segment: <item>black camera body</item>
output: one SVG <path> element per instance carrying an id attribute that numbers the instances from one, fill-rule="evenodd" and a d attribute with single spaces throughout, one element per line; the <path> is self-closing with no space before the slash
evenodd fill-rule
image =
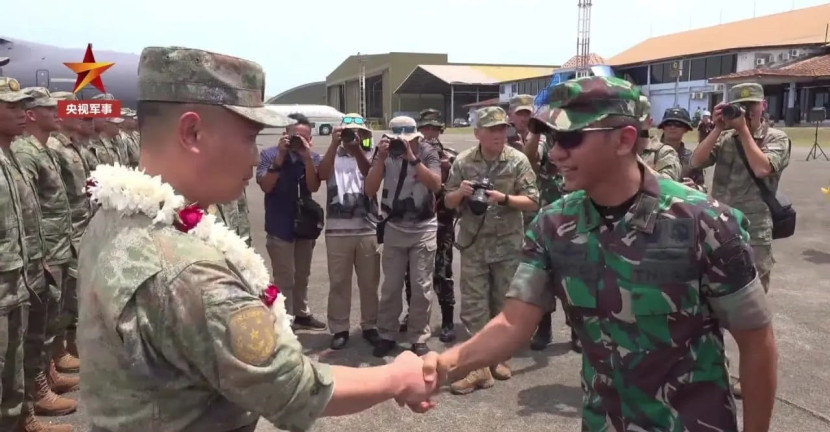
<path id="1" fill-rule="evenodd" d="M 292 135 L 289 139 L 289 143 L 288 148 L 295 151 L 300 150 L 304 148 L 304 145 L 302 140 L 299 135 L 294 134 L 296 135 Z"/>
<path id="2" fill-rule="evenodd" d="M 721 111 L 722 115 L 725 120 L 733 120 L 743 115 L 745 115 L 749 112 L 743 108 L 740 104 L 729 104 L 722 107 Z"/>
<path id="3" fill-rule="evenodd" d="M 474 215 L 481 216 L 486 212 L 489 205 L 489 200 L 486 192 L 494 189 L 494 185 L 486 178 L 472 183 L 473 193 L 468 202 L 469 209 Z"/>
<path id="4" fill-rule="evenodd" d="M 406 147 L 407 143 L 403 140 L 399 138 L 395 138 L 390 140 L 388 149 L 389 151 L 389 155 L 395 158 L 403 157 L 406 152 Z"/>
<path id="5" fill-rule="evenodd" d="M 357 137 L 357 135 L 354 130 L 350 129 L 343 129 L 340 136 L 343 143 L 350 143 L 354 141 Z"/>

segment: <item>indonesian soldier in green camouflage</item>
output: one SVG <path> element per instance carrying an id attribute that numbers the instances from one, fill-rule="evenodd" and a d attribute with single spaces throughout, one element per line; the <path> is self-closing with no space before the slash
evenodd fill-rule
<path id="1" fill-rule="evenodd" d="M 680 181 L 687 186 L 700 191 L 706 193 L 707 189 L 705 185 L 705 174 L 703 169 L 694 169 L 690 165 L 692 150 L 687 148 L 683 140 L 684 135 L 693 130 L 692 122 L 688 112 L 685 108 L 669 108 L 664 113 L 663 118 L 658 126 L 662 133 L 660 139 L 663 143 L 672 147 L 678 154 L 681 167 Z"/>
<path id="2" fill-rule="evenodd" d="M 534 96 L 527 94 L 521 94 L 512 97 L 509 101 L 507 113 L 510 125 L 508 129 L 508 144 L 524 153 L 534 168 L 534 172 L 537 176 L 537 186 L 542 200 L 542 187 L 546 188 L 544 192 L 549 199 L 556 191 L 549 189 L 553 185 L 546 181 L 542 183 L 538 168 L 542 163 L 545 148 L 547 141 L 545 135 L 530 132 L 529 124 L 534 108 Z M 537 211 L 523 213 L 524 226 L 528 226 L 535 216 Z"/>
<path id="3" fill-rule="evenodd" d="M 449 208 L 457 208 L 460 216 L 458 240 L 461 253 L 460 277 L 461 299 L 461 319 L 470 334 L 478 333 L 489 320 L 501 311 L 506 290 L 518 264 L 523 232 L 522 212 L 537 211 L 539 198 L 535 174 L 526 156 L 520 151 L 507 145 L 507 129 L 509 125 L 505 111 L 498 107 L 487 107 L 477 111 L 475 133 L 479 145 L 460 153 L 451 167 L 445 187 L 445 205 Z M 480 388 L 492 387 L 494 378 L 502 380 L 509 379 L 512 373 L 507 362 L 494 361 L 473 371 L 452 384 L 452 391 L 457 394 L 465 394 Z M 481 212 L 477 211 L 473 197 L 476 185 L 486 181 L 492 188 L 485 191 L 486 200 Z"/>
<path id="4" fill-rule="evenodd" d="M 503 312 L 470 340 L 438 356 L 438 371 L 452 378 L 520 350 L 556 297 L 560 300 L 583 345 L 582 380 L 582 430 L 586 432 L 631 431 L 738 431 L 735 404 L 728 386 L 729 375 L 724 362 L 723 329 L 731 331 L 743 356 L 754 359 L 742 366 L 741 379 L 747 390 L 743 407 L 744 428 L 748 431 L 768 431 L 776 384 L 776 351 L 769 310 L 752 258 L 744 214 L 677 182 L 654 175 L 638 158 L 637 142 L 640 124 L 636 109 L 640 92 L 628 82 L 614 77 L 585 77 L 557 85 L 550 94 L 551 115 L 547 119 L 557 138 L 552 157 L 564 176 L 566 189 L 575 191 L 540 211 L 526 235 L 522 261 L 513 279 Z"/>
<path id="5" fill-rule="evenodd" d="M 305 431 L 322 415 L 348 415 L 393 398 L 419 412 L 432 408 L 426 396 L 435 387 L 422 359 L 406 351 L 389 364 L 377 367 L 357 368 L 324 365 L 307 358 L 293 333 L 275 329 L 272 313 L 221 251 L 209 243 L 164 224 L 156 224 L 143 213 L 129 215 L 101 206 L 90 223 L 82 240 L 79 262 L 79 317 L 78 344 L 83 361 L 81 393 L 93 430 L 116 432 L 154 431 L 253 432 L 261 415 L 283 430 Z M 138 66 L 138 114 L 141 118 L 142 157 L 140 167 L 155 174 L 189 202 L 206 206 L 239 198 L 257 163 L 256 137 L 264 126 L 286 127 L 291 121 L 263 107 L 264 72 L 256 63 L 224 55 L 180 47 L 151 47 L 143 49 Z"/>
<path id="6" fill-rule="evenodd" d="M 771 270 L 775 262 L 772 252 L 772 218 L 768 207 L 762 199 L 759 189 L 753 179 L 752 174 L 764 182 L 773 195 L 777 192 L 782 173 L 790 163 L 790 141 L 785 132 L 771 127 L 762 117 L 767 105 L 761 84 L 738 84 L 729 90 L 729 104 L 740 104 L 746 114 L 732 120 L 725 120 L 722 111 L 725 104 L 716 105 L 714 112 L 715 129 L 696 147 L 691 159 L 691 165 L 700 169 L 715 165 L 712 183 L 712 197 L 742 211 L 749 221 L 749 232 L 755 260 L 765 292 L 769 290 Z M 738 146 L 742 146 L 752 173 L 746 167 L 738 151 Z"/>
<path id="7" fill-rule="evenodd" d="M 681 176 L 682 168 L 679 156 L 676 150 L 671 146 L 662 142 L 660 138 L 650 136 L 650 128 L 652 123 L 652 119 L 650 113 L 650 103 L 645 95 L 641 95 L 637 106 L 637 110 L 642 126 L 639 146 L 643 147 L 640 156 L 647 166 L 654 170 L 659 176 L 677 181 L 681 181 Z"/>
<path id="8" fill-rule="evenodd" d="M 28 323 L 29 296 L 24 272 L 29 262 L 29 255 L 37 255 L 40 251 L 31 252 L 24 222 L 27 217 L 32 217 L 30 210 L 37 210 L 37 200 L 22 201 L 18 185 L 26 183 L 23 175 L 14 162 L 10 147 L 13 139 L 24 132 L 26 120 L 23 104 L 32 98 L 20 90 L 19 84 L 14 78 L 0 77 L 0 175 L 0 205 L 3 210 L 3 216 L 0 220 L 0 359 L 0 374 L 3 388 L 0 394 L 0 430 L 13 431 L 24 424 L 22 418 L 25 392 L 24 367 L 24 344 Z M 37 247 L 40 240 L 39 235 L 31 239 Z M 35 419 L 34 414 L 25 416 Z"/>

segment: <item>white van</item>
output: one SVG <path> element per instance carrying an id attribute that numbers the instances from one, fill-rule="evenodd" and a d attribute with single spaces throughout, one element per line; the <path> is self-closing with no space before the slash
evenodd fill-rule
<path id="1" fill-rule="evenodd" d="M 286 116 L 296 113 L 304 114 L 312 124 L 312 132 L 321 135 L 328 135 L 332 133 L 333 128 L 341 123 L 345 114 L 332 107 L 324 105 L 288 104 L 265 104 L 268 109 Z"/>

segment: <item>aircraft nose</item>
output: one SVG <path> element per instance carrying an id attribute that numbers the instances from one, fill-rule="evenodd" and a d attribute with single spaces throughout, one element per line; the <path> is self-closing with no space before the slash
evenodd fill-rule
<path id="1" fill-rule="evenodd" d="M 6 57 L 0 57 L 0 67 L 7 65 L 10 61 L 10 58 Z"/>

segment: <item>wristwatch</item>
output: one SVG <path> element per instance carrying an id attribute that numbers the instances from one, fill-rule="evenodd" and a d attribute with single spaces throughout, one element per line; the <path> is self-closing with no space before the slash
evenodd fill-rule
<path id="1" fill-rule="evenodd" d="M 499 201 L 499 205 L 503 206 L 507 206 L 509 202 L 509 195 L 505 194 L 505 195 L 504 199 L 500 202 Z"/>
<path id="2" fill-rule="evenodd" d="M 417 157 L 416 156 L 415 160 L 411 161 L 409 161 L 409 164 L 414 167 L 421 163 L 421 159 Z"/>

